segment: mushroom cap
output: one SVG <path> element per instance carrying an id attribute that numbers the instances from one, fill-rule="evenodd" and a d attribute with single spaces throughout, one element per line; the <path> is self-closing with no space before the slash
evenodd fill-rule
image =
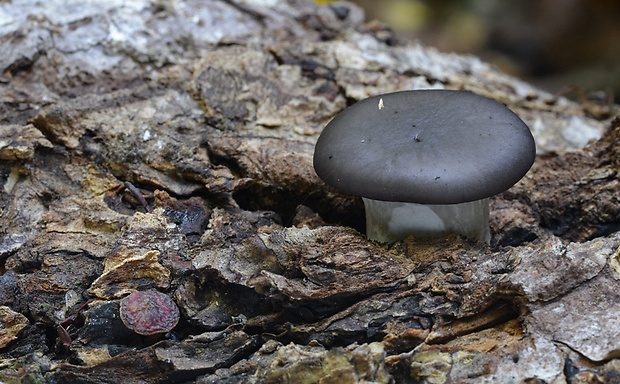
<path id="1" fill-rule="evenodd" d="M 465 91 L 433 90 L 418 90 L 384 94 L 363 100 L 342 111 L 325 127 L 316 144 L 314 156 L 314 167 L 317 174 L 328 184 L 345 193 L 378 200 L 408 202 L 424 204 L 454 204 L 482 199 L 505 191 L 522 178 L 530 168 L 535 158 L 535 142 L 527 125 L 515 114 L 503 105 L 491 99 Z"/>
<path id="2" fill-rule="evenodd" d="M 179 310 L 174 301 L 166 294 L 153 290 L 134 292 L 121 300 L 120 305 L 120 318 L 126 327 L 141 335 L 150 335 L 167 332 L 174 328 L 178 322 L 180 317 Z"/>

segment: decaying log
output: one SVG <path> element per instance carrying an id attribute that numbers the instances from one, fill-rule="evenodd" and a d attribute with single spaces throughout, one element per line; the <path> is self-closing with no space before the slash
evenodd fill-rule
<path id="1" fill-rule="evenodd" d="M 419 44 L 399 41 L 387 28 L 375 22 L 365 23 L 360 8 L 340 1 L 321 6 L 311 1 L 195 0 L 164 2 L 138 0 L 130 2 L 17 1 L 0 4 L 0 163 L 2 187 L 0 194 L 0 382 L 180 383 L 244 382 L 249 383 L 460 382 L 616 382 L 620 381 L 620 122 L 617 106 L 575 102 L 548 94 L 505 74 L 474 57 L 445 54 Z M 366 97 L 391 91 L 422 88 L 471 90 L 504 103 L 528 123 L 537 141 L 537 161 L 524 180 L 491 201 L 491 245 L 473 244 L 455 236 L 425 240 L 409 238 L 391 246 L 374 243 L 364 237 L 364 208 L 357 198 L 340 194 L 323 184 L 311 168 L 314 143 L 325 124 L 343 108 Z M 130 331 L 118 317 L 120 300 L 132 292 L 153 289 L 168 294 L 180 309 L 181 319 L 171 333 L 143 336 Z"/>

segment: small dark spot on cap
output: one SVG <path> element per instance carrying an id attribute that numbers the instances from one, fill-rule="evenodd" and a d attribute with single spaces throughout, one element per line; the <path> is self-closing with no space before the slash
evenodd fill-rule
<path id="1" fill-rule="evenodd" d="M 330 7 L 334 13 L 340 20 L 344 20 L 349 16 L 350 10 L 349 8 L 343 5 L 331 5 Z"/>

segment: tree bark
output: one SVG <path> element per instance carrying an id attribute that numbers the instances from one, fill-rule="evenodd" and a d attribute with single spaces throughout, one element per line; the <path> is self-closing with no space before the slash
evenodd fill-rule
<path id="1" fill-rule="evenodd" d="M 0 164 L 3 188 L 0 192 L 0 380 L 97 383 L 326 382 L 526 382 L 616 382 L 620 376 L 620 200 L 620 123 L 617 106 L 575 102 L 543 92 L 484 63 L 476 57 L 442 53 L 419 44 L 399 41 L 390 30 L 376 22 L 365 23 L 360 9 L 346 2 L 320 6 L 310 1 L 240 1 L 230 0 L 155 2 L 140 0 L 130 2 L 18 1 L 0 4 Z M 325 124 L 344 107 L 367 96 L 422 87 L 473 91 L 506 104 L 530 126 L 537 143 L 537 160 L 527 176 L 513 188 L 491 200 L 491 245 L 475 244 L 454 236 L 424 240 L 409 238 L 389 247 L 365 239 L 363 203 L 357 198 L 342 195 L 323 184 L 312 169 L 313 145 Z M 119 302 L 131 292 L 156 289 L 169 295 L 180 309 L 181 320 L 170 333 L 142 336 L 126 328 L 119 318 Z"/>

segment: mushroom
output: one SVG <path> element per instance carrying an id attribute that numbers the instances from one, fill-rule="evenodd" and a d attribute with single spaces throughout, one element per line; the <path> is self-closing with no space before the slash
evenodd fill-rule
<path id="1" fill-rule="evenodd" d="M 165 294 L 155 290 L 149 290 L 145 291 L 136 291 L 121 300 L 120 305 L 120 318 L 126 327 L 141 335 L 151 335 L 168 332 L 174 328 L 178 322 L 180 317 L 179 309 L 173 300 Z"/>
<path id="2" fill-rule="evenodd" d="M 533 163 L 535 156 L 535 142 L 527 125 L 515 114 L 503 105 L 491 99 L 466 91 L 432 90 L 418 90 L 392 93 L 368 98 L 353 105 L 338 114 L 324 129 L 317 141 L 313 159 L 315 171 L 322 180 L 344 193 L 362 196 L 366 211 L 366 228 L 368 238 L 387 243 L 398 241 L 410 234 L 417 236 L 435 236 L 447 233 L 457 233 L 474 240 L 490 242 L 488 198 L 508 189 L 525 175 Z"/>

